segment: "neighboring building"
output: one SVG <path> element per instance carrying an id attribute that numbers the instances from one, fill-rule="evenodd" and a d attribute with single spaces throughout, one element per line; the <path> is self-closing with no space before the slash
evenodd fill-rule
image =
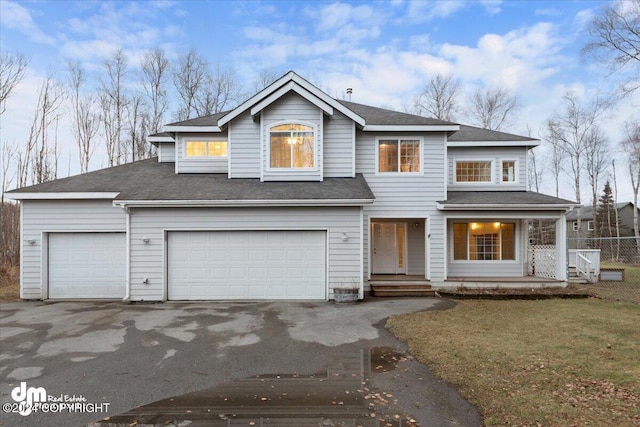
<path id="1" fill-rule="evenodd" d="M 291 71 L 231 111 L 165 125 L 163 133 L 149 137 L 158 148 L 158 157 L 15 190 L 7 195 L 22 202 L 21 298 L 31 299 L 118 298 L 135 301 L 251 299 L 331 299 L 334 286 L 356 285 L 363 296 L 370 279 L 389 274 L 418 278 L 437 288 L 499 277 L 521 282 L 531 272 L 566 283 L 566 212 L 575 202 L 527 191 L 527 152 L 540 143 L 534 139 L 334 99 Z M 548 262 L 532 270 L 527 225 L 535 218 L 555 221 L 557 245 L 545 248 Z"/>
<path id="2" fill-rule="evenodd" d="M 583 206 L 581 209 L 581 220 L 580 228 L 578 228 L 578 212 L 576 208 L 566 215 L 567 224 L 567 237 L 571 239 L 582 238 L 601 237 L 594 234 L 595 228 L 593 206 Z M 624 237 L 634 236 L 633 217 L 633 203 L 630 202 L 616 203 L 616 208 L 618 212 L 618 219 L 620 226 L 620 235 Z M 604 237 L 609 236 L 608 231 Z M 615 229 L 613 233 L 615 237 Z M 637 211 L 640 213 L 640 209 Z"/>

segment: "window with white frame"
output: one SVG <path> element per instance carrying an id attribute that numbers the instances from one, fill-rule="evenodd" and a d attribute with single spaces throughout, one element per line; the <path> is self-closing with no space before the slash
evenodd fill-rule
<path id="1" fill-rule="evenodd" d="M 588 231 L 594 231 L 594 224 L 592 220 L 589 220 L 587 223 L 587 227 Z"/>
<path id="2" fill-rule="evenodd" d="M 291 123 L 274 126 L 270 128 L 269 136 L 270 158 L 270 167 L 276 169 L 307 169 L 315 167 L 315 132 L 314 127 L 302 124 Z"/>
<path id="3" fill-rule="evenodd" d="M 492 161 L 488 160 L 484 161 L 455 161 L 455 179 L 456 183 L 479 183 L 492 182 Z"/>
<path id="4" fill-rule="evenodd" d="M 421 173 L 421 143 L 419 139 L 378 139 L 378 173 Z"/>
<path id="5" fill-rule="evenodd" d="M 220 141 L 196 140 L 187 140 L 185 143 L 185 158 L 226 158 L 228 147 L 227 141 L 219 140 Z"/>
<path id="6" fill-rule="evenodd" d="M 516 248 L 516 242 L 515 223 L 487 222 L 471 222 L 467 223 L 453 223 L 453 260 L 480 261 L 494 261 L 515 260 Z"/>
<path id="7" fill-rule="evenodd" d="M 578 223 L 577 221 L 573 221 L 572 228 L 573 231 L 576 232 L 578 231 Z"/>
<path id="8" fill-rule="evenodd" d="M 506 183 L 517 183 L 517 160 L 502 160 L 501 165 L 501 182 Z"/>

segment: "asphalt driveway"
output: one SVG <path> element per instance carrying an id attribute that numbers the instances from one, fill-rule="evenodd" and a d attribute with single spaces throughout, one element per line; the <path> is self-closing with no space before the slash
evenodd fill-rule
<path id="1" fill-rule="evenodd" d="M 265 402 L 264 414 L 278 412 L 273 398 L 259 396 L 257 391 L 269 377 L 271 394 L 292 402 L 297 391 L 309 389 L 305 399 L 317 396 L 316 409 L 334 406 L 347 415 L 347 405 L 354 414 L 362 409 L 373 418 L 382 415 L 416 421 L 420 426 L 476 426 L 483 423 L 476 409 L 460 397 L 456 390 L 435 379 L 426 368 L 408 355 L 405 347 L 384 328 L 385 319 L 391 315 L 429 309 L 443 309 L 453 306 L 449 301 L 429 298 L 393 299 L 369 299 L 365 302 L 349 306 L 306 302 L 128 304 L 87 302 L 36 303 L 32 302 L 6 303 L 0 307 L 0 399 L 3 405 L 0 422 L 4 426 L 38 426 L 81 425 L 106 418 L 129 422 L 139 415 L 139 407 L 176 396 L 185 396 L 182 407 L 193 405 L 208 390 L 227 387 L 228 396 L 253 395 L 257 406 Z M 48 403 L 58 403 L 23 416 L 12 412 L 18 409 L 14 397 L 26 401 L 31 387 L 45 389 Z M 339 392 L 328 388 L 331 379 L 348 379 L 336 387 L 356 385 Z M 163 412 L 161 407 L 143 406 L 143 413 Z M 309 411 L 315 403 L 304 400 L 299 412 Z M 243 380 L 243 392 L 231 386 L 234 380 Z M 233 399 L 225 398 L 218 410 Z M 116 415 L 132 411 L 129 418 Z M 359 376 L 363 375 L 359 386 L 354 382 Z M 225 414 L 215 414 L 224 420 Z"/>

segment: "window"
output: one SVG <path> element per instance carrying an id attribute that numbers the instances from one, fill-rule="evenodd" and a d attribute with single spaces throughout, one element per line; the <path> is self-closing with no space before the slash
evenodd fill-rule
<path id="1" fill-rule="evenodd" d="M 515 223 L 488 222 L 484 223 L 478 222 L 470 223 L 454 223 L 453 228 L 453 260 L 469 260 L 473 261 L 488 260 L 492 261 L 503 260 L 515 260 Z"/>
<path id="2" fill-rule="evenodd" d="M 503 160 L 502 163 L 501 181 L 504 183 L 516 183 L 517 181 L 516 172 L 517 174 L 516 167 L 516 160 Z"/>
<path id="3" fill-rule="evenodd" d="M 378 172 L 385 173 L 420 173 L 420 140 L 386 139 L 382 139 L 378 141 Z"/>
<path id="4" fill-rule="evenodd" d="M 190 158 L 223 158 L 227 157 L 227 141 L 206 141 L 185 141 L 185 157 Z"/>
<path id="5" fill-rule="evenodd" d="M 577 232 L 578 230 L 578 222 L 576 221 L 574 221 L 572 225 L 572 228 L 574 232 Z"/>
<path id="6" fill-rule="evenodd" d="M 293 169 L 313 168 L 315 165 L 315 155 L 314 148 L 315 142 L 314 127 L 300 124 L 284 124 L 275 126 L 270 129 L 270 168 Z"/>
<path id="7" fill-rule="evenodd" d="M 488 182 L 492 182 L 492 161 L 456 161 L 456 182 L 461 183 Z"/>
<path id="8" fill-rule="evenodd" d="M 594 231 L 594 227 L 593 220 L 592 222 L 591 220 L 587 222 L 587 225 L 588 231 Z"/>

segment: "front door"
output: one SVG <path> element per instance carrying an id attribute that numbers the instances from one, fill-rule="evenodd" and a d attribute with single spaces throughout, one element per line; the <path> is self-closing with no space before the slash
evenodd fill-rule
<path id="1" fill-rule="evenodd" d="M 373 223 L 372 256 L 372 274 L 406 274 L 406 246 L 407 224 L 403 223 L 379 222 L 381 223 Z"/>

